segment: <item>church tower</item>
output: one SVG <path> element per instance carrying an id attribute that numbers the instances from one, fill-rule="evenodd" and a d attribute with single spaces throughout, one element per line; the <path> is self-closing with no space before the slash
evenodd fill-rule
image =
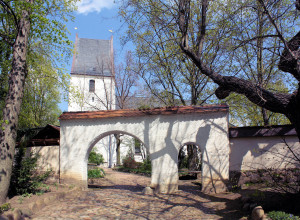
<path id="1" fill-rule="evenodd" d="M 76 33 L 75 48 L 73 59 L 71 73 L 68 111 L 87 111 L 108 110 L 115 109 L 115 87 L 114 68 L 113 45 L 113 37 L 109 40 L 79 38 Z"/>

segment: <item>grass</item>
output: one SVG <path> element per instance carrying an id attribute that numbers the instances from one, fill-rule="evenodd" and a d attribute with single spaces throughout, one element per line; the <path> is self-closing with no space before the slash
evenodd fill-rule
<path id="1" fill-rule="evenodd" d="M 151 176 L 151 170 L 149 171 L 150 170 L 146 170 L 142 168 L 129 168 L 121 166 L 113 168 L 118 171 L 124 172 L 135 173 L 133 174 L 138 174 L 146 176 Z"/>

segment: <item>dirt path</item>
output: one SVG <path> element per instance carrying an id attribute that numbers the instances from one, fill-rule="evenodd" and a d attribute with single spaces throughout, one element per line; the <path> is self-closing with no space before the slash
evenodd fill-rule
<path id="1" fill-rule="evenodd" d="M 106 170 L 107 175 L 105 179 L 101 179 L 99 183 L 100 188 L 90 189 L 82 192 L 78 191 L 71 196 L 60 200 L 52 204 L 47 206 L 33 215 L 33 219 L 37 219 L 41 220 L 46 219 L 82 219 L 86 220 L 107 219 L 240 219 L 242 215 L 239 210 L 238 194 L 221 194 L 217 196 L 211 196 L 202 194 L 199 189 L 199 186 L 193 184 L 189 181 L 180 181 L 179 190 L 177 193 L 170 195 L 146 195 L 142 194 L 143 188 L 150 184 L 150 178 L 138 175 L 117 172 L 110 170 Z"/>

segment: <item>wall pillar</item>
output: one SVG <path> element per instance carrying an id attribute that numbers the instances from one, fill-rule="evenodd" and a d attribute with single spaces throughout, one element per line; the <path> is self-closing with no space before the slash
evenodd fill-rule
<path id="1" fill-rule="evenodd" d="M 87 188 L 88 184 L 87 183 L 87 161 L 85 158 L 86 153 L 88 150 L 88 146 L 80 141 L 65 141 L 66 139 L 61 137 L 71 137 L 64 133 L 67 131 L 65 129 L 61 129 L 60 154 L 60 161 L 59 159 L 60 167 L 60 183 L 71 185 L 75 185 L 78 187 Z"/>
<path id="2" fill-rule="evenodd" d="M 176 149 L 169 146 L 169 148 L 165 147 L 160 151 L 150 154 L 151 161 L 152 165 L 151 182 L 151 186 L 149 187 L 153 188 L 156 193 L 165 193 L 163 194 L 173 193 L 177 191 L 178 189 L 178 164 L 177 166 L 178 158 L 178 153 Z"/>
<path id="3" fill-rule="evenodd" d="M 210 152 L 204 151 L 203 155 L 202 166 L 202 192 L 205 193 L 217 193 L 226 192 L 227 190 L 227 185 L 229 178 L 229 156 L 224 154 L 222 154 L 215 152 L 214 153 Z"/>

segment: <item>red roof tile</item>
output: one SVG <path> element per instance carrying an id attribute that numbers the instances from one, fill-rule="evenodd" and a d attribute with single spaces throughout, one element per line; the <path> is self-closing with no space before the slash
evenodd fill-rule
<path id="1" fill-rule="evenodd" d="M 60 120 L 81 119 L 87 119 L 104 118 L 127 117 L 134 117 L 150 115 L 161 115 L 184 114 L 196 113 L 215 112 L 228 112 L 228 106 L 224 104 L 220 105 L 215 105 L 193 106 L 186 106 L 166 107 L 150 109 L 132 109 L 110 110 L 97 111 L 73 112 L 64 112 L 59 118 Z"/>

